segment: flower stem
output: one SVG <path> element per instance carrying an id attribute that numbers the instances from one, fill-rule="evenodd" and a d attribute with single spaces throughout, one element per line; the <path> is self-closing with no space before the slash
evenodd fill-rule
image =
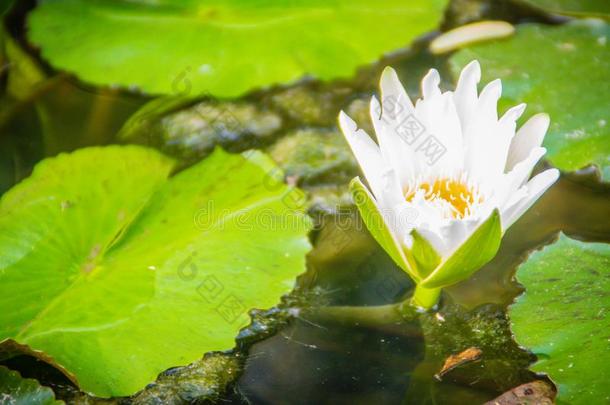
<path id="1" fill-rule="evenodd" d="M 441 290 L 440 288 L 429 289 L 417 286 L 412 298 L 406 300 L 398 303 L 375 306 L 330 306 L 312 307 L 301 310 L 295 310 L 294 315 L 299 316 L 304 316 L 305 320 L 328 321 L 356 325 L 373 327 L 383 325 L 412 321 L 418 319 L 421 309 L 428 310 L 435 306 L 439 299 Z"/>
<path id="2" fill-rule="evenodd" d="M 411 300 L 413 305 L 424 309 L 430 309 L 436 305 L 438 301 L 440 296 L 441 288 L 432 288 L 430 289 L 417 285 L 415 291 Z"/>
<path id="3" fill-rule="evenodd" d="M 418 314 L 415 308 L 411 307 L 409 301 L 399 303 L 376 306 L 332 306 L 308 308 L 303 311 L 303 315 L 319 321 L 328 321 L 337 322 L 345 324 L 354 324 L 364 326 L 377 326 L 385 324 L 397 323 L 417 319 Z"/>

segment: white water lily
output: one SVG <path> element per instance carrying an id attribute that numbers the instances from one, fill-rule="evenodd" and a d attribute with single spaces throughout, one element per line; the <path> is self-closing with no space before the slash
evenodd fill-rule
<path id="1" fill-rule="evenodd" d="M 339 117 L 340 126 L 366 178 L 370 191 L 356 177 L 351 185 L 354 198 L 371 233 L 399 265 L 412 276 L 418 286 L 415 293 L 416 304 L 426 307 L 434 306 L 441 288 L 467 278 L 496 254 L 502 234 L 557 180 L 559 173 L 556 169 L 545 170 L 527 181 L 534 167 L 547 150 L 540 146 L 550 122 L 547 114 L 535 114 L 516 132 L 516 121 L 526 108 L 524 104 L 513 107 L 498 119 L 497 104 L 501 94 L 501 80 L 490 81 L 479 94 L 476 88 L 481 76 L 479 62 L 473 61 L 462 70 L 455 91 L 442 92 L 439 88 L 440 76 L 433 68 L 422 80 L 422 98 L 412 103 L 393 69 L 385 68 L 380 83 L 383 108 L 374 96 L 371 101 L 370 112 L 377 139 L 377 143 L 342 111 Z"/>

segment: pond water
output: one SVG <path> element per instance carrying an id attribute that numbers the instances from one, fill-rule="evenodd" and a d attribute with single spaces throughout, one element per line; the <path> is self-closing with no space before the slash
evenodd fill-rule
<path id="1" fill-rule="evenodd" d="M 444 291 L 438 314 L 423 314 L 418 320 L 404 320 L 384 324 L 324 319 L 303 312 L 283 326 L 274 335 L 253 344 L 246 354 L 243 372 L 221 402 L 264 404 L 368 404 L 372 403 L 455 404 L 483 403 L 518 385 L 541 378 L 527 369 L 535 358 L 512 340 L 505 309 L 522 290 L 514 278 L 516 268 L 530 252 L 554 240 L 560 231 L 578 240 L 610 242 L 610 187 L 599 182 L 590 170 L 563 176 L 508 232 L 495 259 L 468 280 Z M 32 96 L 4 107 L 0 119 L 0 192 L 4 192 L 31 172 L 33 165 L 44 157 L 86 146 L 120 143 L 116 135 L 131 115 L 151 99 L 123 91 L 98 88 L 79 82 L 76 78 L 43 66 L 49 77 L 30 92 Z M 303 187 L 322 199 L 325 208 L 311 211 L 320 224 L 310 236 L 314 246 L 307 260 L 308 271 L 299 278 L 299 288 L 309 299 L 311 305 L 371 306 L 394 303 L 409 295 L 413 286 L 407 275 L 398 268 L 376 243 L 359 220 L 355 208 L 347 204 L 340 210 L 341 222 L 331 204 L 341 200 L 348 179 L 354 174 L 353 166 L 324 169 L 323 162 L 313 165 L 321 174 L 312 177 Z M 417 95 L 419 79 L 428 68 L 435 67 L 442 73 L 448 71 L 447 58 L 429 55 L 425 49 L 428 39 L 422 38 L 411 51 L 399 52 L 377 64 L 364 68 L 351 80 L 328 84 L 305 82 L 287 90 L 280 87 L 247 96 L 239 102 L 257 109 L 253 116 L 269 111 L 281 118 L 281 123 L 268 136 L 244 138 L 224 128 L 215 141 L 233 151 L 242 151 L 254 146 L 270 150 L 279 139 L 299 128 L 317 131 L 335 131 L 333 118 L 340 109 L 357 108 L 359 100 L 366 100 L 374 92 L 381 68 L 389 63 L 398 70 L 412 96 Z M 450 372 L 440 380 L 433 377 L 439 371 L 447 357 L 470 347 L 482 348 L 482 359 Z M 5 363 L 27 375 L 40 376 L 44 367 L 25 358 L 17 358 Z M 515 21 L 540 20 L 541 16 L 524 14 L 506 6 L 492 8 L 492 13 L 502 13 Z M 23 34 L 23 16 L 33 2 L 24 2 L 9 27 L 18 39 Z M 163 137 L 162 130 L 150 143 L 178 157 L 183 150 Z M 52 384 L 68 384 L 48 369 L 41 378 Z M 286 113 L 285 97 L 296 104 L 291 108 L 305 113 L 294 114 Z M 180 129 L 192 122 L 173 115 Z M 181 109 L 173 109 L 160 115 L 170 116 Z M 325 189 L 332 189 L 332 198 L 326 199 Z M 191 155 L 183 158 L 185 166 L 192 162 Z M 197 154 L 203 157 L 209 150 L 204 147 Z"/>
<path id="2" fill-rule="evenodd" d="M 512 342 L 504 315 L 506 307 L 522 289 L 513 277 L 516 267 L 530 251 L 552 241 L 560 230 L 580 240 L 610 241 L 610 207 L 607 203 L 610 193 L 607 188 L 587 184 L 585 176 L 577 178 L 563 178 L 507 233 L 497 257 L 469 280 L 448 289 L 440 314 L 445 320 L 432 330 L 440 335 L 435 337 L 434 347 L 426 349 L 422 327 L 417 321 L 373 326 L 344 325 L 334 322 L 319 323 L 299 318 L 275 336 L 253 346 L 244 374 L 238 382 L 239 390 L 256 403 L 383 403 L 450 404 L 483 403 L 522 383 L 532 381 L 535 377 L 527 368 L 532 358 Z M 380 305 L 395 302 L 410 292 L 411 285 L 408 278 L 364 232 L 349 228 L 337 230 L 323 228 L 309 257 L 310 273 L 308 283 L 322 288 L 326 300 L 335 305 Z M 483 360 L 465 369 L 456 370 L 441 381 L 430 378 L 441 369 L 445 357 L 473 346 L 483 348 Z M 345 243 L 345 234 L 350 235 L 350 241 Z"/>

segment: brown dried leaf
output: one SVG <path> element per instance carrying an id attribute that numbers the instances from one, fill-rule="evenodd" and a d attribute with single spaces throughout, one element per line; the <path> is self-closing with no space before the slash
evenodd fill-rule
<path id="1" fill-rule="evenodd" d="M 495 399 L 485 403 L 484 405 L 553 405 L 555 402 L 556 391 L 552 385 L 542 380 L 539 380 L 521 385 L 508 391 Z"/>
<path id="2" fill-rule="evenodd" d="M 442 368 L 434 377 L 440 381 L 445 374 L 449 372 L 458 367 L 470 362 L 476 361 L 480 359 L 482 352 L 480 348 L 472 347 L 465 350 L 458 354 L 449 356 L 446 360 Z"/>

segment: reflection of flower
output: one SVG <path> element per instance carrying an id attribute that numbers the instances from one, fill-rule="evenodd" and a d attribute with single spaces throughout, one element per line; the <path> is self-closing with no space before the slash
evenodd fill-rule
<path id="1" fill-rule="evenodd" d="M 499 119 L 497 113 L 497 102 L 501 93 L 500 80 L 491 81 L 478 95 L 477 84 L 480 79 L 480 66 L 475 60 L 463 69 L 455 91 L 441 92 L 438 87 L 440 80 L 438 72 L 432 68 L 422 81 L 422 98 L 413 105 L 393 70 L 387 67 L 381 78 L 383 110 L 375 97 L 371 102 L 371 114 L 377 138 L 378 145 L 342 111 L 339 118 L 341 128 L 364 173 L 372 195 L 357 178 L 351 183 L 355 199 L 371 232 L 397 263 L 413 277 L 422 293 L 418 303 L 424 306 L 433 306 L 438 296 L 438 289 L 466 278 L 495 255 L 502 234 L 556 181 L 559 174 L 556 169 L 545 170 L 528 181 L 531 171 L 546 150 L 540 146 L 549 123 L 547 114 L 536 114 L 516 132 L 516 121 L 526 108 L 523 104 L 510 109 Z M 410 221 L 400 219 L 403 212 L 411 212 Z"/>

